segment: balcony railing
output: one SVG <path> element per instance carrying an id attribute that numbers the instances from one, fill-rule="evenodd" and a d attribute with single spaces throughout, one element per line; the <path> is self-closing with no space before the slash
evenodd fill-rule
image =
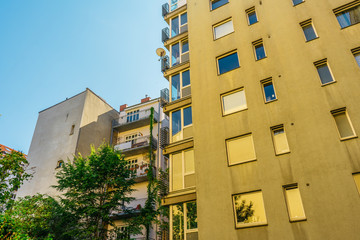
<path id="1" fill-rule="evenodd" d="M 150 146 L 150 136 L 143 136 L 131 140 L 129 141 L 118 141 L 116 145 L 114 147 L 115 150 L 119 150 L 123 152 L 125 152 L 138 149 L 145 148 Z M 155 140 L 153 137 L 152 142 L 153 148 L 156 148 L 157 144 L 156 138 Z"/>
<path id="2" fill-rule="evenodd" d="M 169 89 L 167 88 L 165 88 L 161 90 L 160 93 L 160 98 L 166 103 L 170 102 L 169 101 Z"/>
<path id="3" fill-rule="evenodd" d="M 167 41 L 170 37 L 170 34 L 169 29 L 170 28 L 166 27 L 162 29 L 162 41 L 163 43 Z"/>
<path id="4" fill-rule="evenodd" d="M 187 3 L 187 1 L 185 0 L 169 0 L 170 4 L 168 3 L 163 4 L 162 7 L 162 16 L 164 17 L 169 13 L 176 10 L 177 9 L 181 7 Z"/>
<path id="5" fill-rule="evenodd" d="M 166 56 L 162 58 L 161 61 L 161 71 L 164 72 L 168 69 L 169 69 L 170 65 L 169 61 L 169 57 L 167 56 Z"/>
<path id="6" fill-rule="evenodd" d="M 169 128 L 167 127 L 162 127 L 160 130 L 160 146 L 163 150 L 168 144 L 169 146 L 170 139 L 169 132 Z"/>
<path id="7" fill-rule="evenodd" d="M 147 119 L 149 118 L 151 114 L 151 110 L 149 109 L 145 109 L 147 110 L 143 110 L 122 116 L 117 119 L 113 120 L 112 125 L 113 127 L 117 127 L 126 125 L 141 121 L 142 120 Z M 154 121 L 157 122 L 158 122 L 159 118 L 159 114 L 154 110 Z"/>

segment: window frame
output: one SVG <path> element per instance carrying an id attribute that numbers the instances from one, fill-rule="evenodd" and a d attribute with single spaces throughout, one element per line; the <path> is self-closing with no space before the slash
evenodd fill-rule
<path id="1" fill-rule="evenodd" d="M 258 16 L 256 10 L 255 11 L 255 6 L 252 7 L 245 10 L 245 11 L 247 19 L 248 25 L 249 26 L 253 25 L 259 22 Z M 252 23 L 250 23 L 250 19 L 249 15 L 253 13 L 255 13 L 256 18 L 256 22 Z"/>
<path id="2" fill-rule="evenodd" d="M 217 0 L 210 0 L 209 4 L 210 10 L 210 12 L 220 8 L 221 7 L 226 5 L 230 3 L 230 0 L 227 0 L 227 2 L 218 7 L 214 9 L 212 7 L 212 2 L 215 2 Z"/>
<path id="3" fill-rule="evenodd" d="M 184 140 L 183 135 L 184 129 L 187 128 L 192 127 L 193 125 L 193 120 L 192 118 L 192 123 L 185 126 L 184 125 L 184 109 L 191 107 L 191 113 L 192 111 L 192 105 L 190 104 L 170 112 L 170 120 L 169 124 L 170 128 L 170 143 L 172 143 Z M 174 112 L 178 112 L 176 111 L 180 111 L 181 123 L 181 131 L 180 129 L 181 135 L 181 140 L 173 141 L 172 126 L 172 120 L 173 116 L 172 116 Z"/>
<path id="4" fill-rule="evenodd" d="M 182 70 L 176 73 L 171 75 L 169 78 L 169 87 L 170 85 L 169 92 L 169 101 L 172 102 L 177 101 L 183 98 L 184 98 L 183 93 L 182 95 L 182 90 L 186 88 L 191 88 L 191 76 L 190 79 L 190 84 L 183 86 L 183 73 L 187 71 L 189 71 L 189 75 L 190 73 L 190 68 L 186 68 L 185 70 Z M 175 75 L 179 75 L 180 81 L 180 98 L 176 99 L 177 100 L 172 100 L 172 80 L 173 76 L 177 76 Z M 188 96 L 192 96 L 190 95 L 192 94 L 188 95 Z"/>
<path id="5" fill-rule="evenodd" d="M 185 152 L 193 151 L 193 155 L 194 153 L 194 148 L 189 148 L 177 152 L 171 153 L 169 157 L 169 190 L 170 194 L 172 192 L 182 191 L 194 188 L 196 185 L 189 187 L 185 187 L 185 176 L 195 174 L 196 170 L 189 172 L 186 173 L 185 170 Z M 180 154 L 181 152 L 182 158 L 181 157 L 182 165 L 182 188 L 177 190 L 173 190 L 173 155 L 178 154 Z M 195 162 L 195 155 L 194 157 L 194 164 Z"/>
<path id="6" fill-rule="evenodd" d="M 240 63 L 239 56 L 237 49 L 231 51 L 216 57 L 217 74 L 218 76 L 228 73 L 237 69 L 241 67 Z M 235 53 L 236 53 L 238 61 L 238 67 L 236 67 L 228 71 L 221 73 L 220 72 L 219 60 L 229 56 Z"/>
<path id="7" fill-rule="evenodd" d="M 242 87 L 226 92 L 220 95 L 221 109 L 223 118 L 224 117 L 230 115 L 247 110 L 248 108 L 248 106 L 246 96 L 245 88 L 242 85 Z M 224 110 L 224 103 L 223 98 L 230 95 L 241 91 L 245 92 L 244 93 L 246 105 L 246 107 L 242 109 L 228 113 L 226 114 Z"/>
<path id="8" fill-rule="evenodd" d="M 360 68 L 360 47 L 358 47 L 351 50 L 351 51 L 355 59 L 355 61 L 359 68 Z M 358 62 L 357 58 L 358 56 L 359 60 Z"/>
<path id="9" fill-rule="evenodd" d="M 244 164 L 252 162 L 257 161 L 256 151 L 253 137 L 253 133 L 251 132 L 243 134 L 237 136 L 226 139 L 225 140 L 225 144 L 226 156 L 228 167 L 234 166 L 242 164 Z M 254 158 L 245 160 L 243 161 L 232 163 L 230 163 L 229 158 L 229 151 L 227 142 L 230 141 L 234 141 L 234 140 L 246 137 L 247 136 L 251 136 L 251 139 L 254 152 Z"/>
<path id="10" fill-rule="evenodd" d="M 190 60 L 184 61 L 182 61 L 183 54 L 184 55 L 189 54 L 190 49 L 187 50 L 189 51 L 183 52 L 183 43 L 186 42 L 187 42 L 189 46 L 189 43 L 188 38 L 185 38 L 178 41 L 177 42 L 170 45 L 170 67 L 175 67 L 180 65 L 184 63 L 189 61 Z M 180 61 L 174 65 L 172 61 L 172 55 L 173 49 L 172 47 L 177 44 L 179 44 L 179 59 Z"/>
<path id="11" fill-rule="evenodd" d="M 305 2 L 305 0 L 303 0 L 299 3 L 295 4 L 293 0 L 292 0 L 293 6 L 294 7 L 299 5 Z"/>
<path id="12" fill-rule="evenodd" d="M 327 58 L 314 62 L 314 65 L 316 69 L 319 80 L 320 80 L 321 86 L 326 86 L 330 84 L 336 83 L 336 80 L 329 65 Z M 328 69 L 331 77 L 333 81 L 325 83 L 323 83 L 320 75 L 318 69 L 323 66 L 327 66 Z"/>
<path id="13" fill-rule="evenodd" d="M 189 30 L 187 30 L 183 32 L 181 32 L 181 28 L 187 25 L 188 25 L 188 18 L 187 21 L 185 24 L 181 24 L 181 16 L 188 13 L 186 12 L 188 11 L 183 11 L 185 12 L 180 13 L 177 15 L 171 18 L 170 18 L 169 22 L 169 26 L 170 38 L 171 38 L 181 35 L 181 34 L 186 32 Z M 173 19 L 176 19 L 174 18 L 178 18 L 178 32 L 179 32 L 178 34 L 173 36 L 172 33 L 172 23 Z"/>
<path id="14" fill-rule="evenodd" d="M 215 41 L 231 34 L 235 32 L 233 21 L 232 17 L 230 17 L 217 23 L 212 26 L 213 32 L 213 40 Z M 216 38 L 215 35 L 215 28 L 216 28 L 226 23 L 227 23 L 231 21 L 232 23 L 232 31 L 220 37 Z"/>
<path id="15" fill-rule="evenodd" d="M 140 118 L 140 111 L 138 108 L 137 110 L 133 110 L 133 111 L 126 112 L 126 123 L 131 123 L 139 120 Z"/>
<path id="16" fill-rule="evenodd" d="M 278 99 L 274 83 L 272 77 L 271 77 L 264 79 L 260 81 L 263 94 L 264 103 L 267 104 L 278 100 Z M 265 89 L 265 85 L 269 83 L 272 83 L 273 89 L 274 89 L 275 99 L 267 101 L 266 98 Z"/>
<path id="17" fill-rule="evenodd" d="M 305 38 L 305 42 L 309 42 L 319 38 L 318 34 L 314 26 L 312 19 L 309 19 L 304 21 L 300 23 L 299 23 L 303 31 L 304 37 Z M 314 31 L 315 36 L 316 37 L 309 40 L 307 39 L 304 29 L 305 27 L 309 27 L 307 26 L 311 26 L 313 31 Z"/>
<path id="18" fill-rule="evenodd" d="M 253 42 L 252 41 L 253 48 L 255 59 L 255 61 L 259 61 L 267 58 L 267 54 L 265 49 L 265 45 L 264 44 L 263 39 L 259 39 L 257 40 Z M 264 52 L 264 56 L 265 57 L 261 58 L 258 59 L 258 55 L 257 54 L 256 49 L 259 45 L 260 46 L 262 45 Z"/>
<path id="19" fill-rule="evenodd" d="M 282 124 L 278 125 L 270 127 L 272 138 L 274 148 L 275 156 L 278 156 L 291 153 L 290 146 L 286 132 L 284 125 L 285 124 Z M 280 130 L 282 129 L 284 132 L 288 148 L 288 150 L 287 151 L 278 153 L 277 150 L 275 138 L 275 131 Z"/>
<path id="20" fill-rule="evenodd" d="M 353 180 L 355 185 L 355 187 L 358 192 L 360 198 L 360 180 L 359 182 L 359 186 L 357 183 L 355 179 L 355 175 L 359 175 L 359 179 L 360 177 L 360 172 L 356 172 L 352 173 Z"/>
<path id="21" fill-rule="evenodd" d="M 297 184 L 293 184 L 285 185 L 283 186 L 283 190 L 286 206 L 288 214 L 289 220 L 290 223 L 295 222 L 306 221 L 307 219 L 303 202 L 300 191 L 298 184 L 296 183 Z M 300 197 L 302 208 L 304 213 L 304 217 L 302 217 L 292 218 L 290 212 L 290 203 L 287 196 L 287 190 L 291 190 L 292 189 L 298 189 Z"/>
<path id="22" fill-rule="evenodd" d="M 338 16 L 344 14 L 346 14 L 350 10 L 354 8 L 360 8 L 360 2 L 357 0 L 351 2 L 347 4 L 346 4 L 334 9 L 333 12 L 334 13 L 337 20 L 340 26 L 340 29 L 344 29 L 349 27 L 360 23 L 360 21 L 353 24 L 352 24 L 342 27 L 340 22 L 339 21 Z"/>
<path id="23" fill-rule="evenodd" d="M 187 229 L 187 204 L 195 202 L 197 210 L 198 210 L 197 201 L 195 200 L 190 200 L 192 201 L 188 201 L 174 204 L 170 205 L 169 214 L 169 239 L 172 240 L 173 240 L 173 208 L 175 205 L 179 205 L 182 204 L 184 211 L 183 213 L 184 217 L 183 225 L 184 227 L 183 231 L 184 233 L 184 240 L 188 239 L 186 237 L 187 232 L 188 233 L 191 233 L 198 232 L 198 227 L 194 229 Z M 197 214 L 197 219 L 198 217 L 198 212 Z"/>
<path id="24" fill-rule="evenodd" d="M 356 133 L 353 125 L 350 118 L 346 107 L 338 109 L 337 109 L 330 111 L 331 114 L 334 120 L 337 131 L 337 132 L 339 136 L 340 141 L 345 141 L 351 139 L 357 138 L 357 134 Z M 337 115 L 343 114 L 344 112 L 350 127 L 351 127 L 353 135 L 352 136 L 342 137 L 338 126 L 336 122 L 335 117 Z"/>

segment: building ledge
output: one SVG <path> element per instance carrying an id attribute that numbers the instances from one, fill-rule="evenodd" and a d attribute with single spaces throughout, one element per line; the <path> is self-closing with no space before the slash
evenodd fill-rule
<path id="1" fill-rule="evenodd" d="M 193 147 L 194 146 L 194 142 L 192 137 L 187 139 L 186 139 L 172 143 L 166 146 L 164 150 L 163 149 L 163 154 L 166 155 L 179 151 L 189 148 Z"/>
<path id="2" fill-rule="evenodd" d="M 167 114 L 172 111 L 174 110 L 190 104 L 192 103 L 192 100 L 191 95 L 168 103 L 164 106 L 163 110 L 165 114 Z"/>
<path id="3" fill-rule="evenodd" d="M 187 4 L 184 5 L 170 12 L 164 16 L 164 20 L 169 24 L 170 19 L 175 16 L 178 15 L 184 11 L 188 10 L 187 9 Z"/>
<path id="4" fill-rule="evenodd" d="M 190 61 L 186 61 L 186 62 L 176 65 L 172 67 L 171 67 L 165 71 L 164 72 L 164 77 L 168 79 L 170 75 L 174 75 L 173 74 L 190 67 Z"/>
<path id="5" fill-rule="evenodd" d="M 188 35 L 188 31 L 186 31 L 174 37 L 170 38 L 166 41 L 164 43 L 164 47 L 166 47 L 170 52 L 170 45 L 174 44 L 174 43 L 178 42 L 184 38 L 186 38 Z"/>
<path id="6" fill-rule="evenodd" d="M 193 188 L 180 191 L 179 191 L 172 193 L 169 194 L 161 200 L 161 202 L 163 206 L 190 201 L 196 200 L 196 190 L 194 186 Z"/>

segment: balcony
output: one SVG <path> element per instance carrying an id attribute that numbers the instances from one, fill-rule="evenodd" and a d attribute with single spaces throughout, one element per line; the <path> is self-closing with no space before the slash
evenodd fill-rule
<path id="1" fill-rule="evenodd" d="M 175 11 L 179 9 L 183 6 L 186 5 L 187 1 L 185 0 L 170 0 L 169 3 L 166 3 L 162 5 L 162 15 L 164 18 L 170 13 Z"/>
<path id="2" fill-rule="evenodd" d="M 137 128 L 145 126 L 150 124 L 150 120 L 151 110 L 149 109 L 145 109 L 147 110 L 143 110 L 122 116 L 121 116 L 117 119 L 113 120 L 112 125 L 113 128 L 118 130 L 119 131 L 126 131 Z M 159 121 L 159 115 L 154 109 L 154 121 L 155 123 Z"/>
<path id="3" fill-rule="evenodd" d="M 118 150 L 123 152 L 127 157 L 130 156 L 136 155 L 148 152 L 150 145 L 150 136 L 143 136 L 131 140 L 129 141 L 119 141 L 114 147 L 115 150 Z M 152 148 L 155 149 L 157 148 L 157 142 L 155 138 L 153 138 L 152 141 Z"/>

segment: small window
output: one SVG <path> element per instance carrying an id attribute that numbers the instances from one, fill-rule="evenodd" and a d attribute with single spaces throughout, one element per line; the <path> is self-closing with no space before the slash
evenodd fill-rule
<path id="1" fill-rule="evenodd" d="M 356 48 L 351 50 L 358 65 L 360 68 L 360 47 Z"/>
<path id="2" fill-rule="evenodd" d="M 231 19 L 229 19 L 213 26 L 214 37 L 214 41 L 215 40 L 222 37 L 227 35 L 233 32 L 234 32 L 233 23 Z"/>
<path id="3" fill-rule="evenodd" d="M 283 125 L 279 125 L 271 128 L 274 146 L 276 155 L 278 155 L 290 152 L 290 151 L 286 135 Z"/>
<path id="4" fill-rule="evenodd" d="M 240 89 L 223 95 L 221 96 L 222 102 L 223 111 L 223 115 L 227 115 L 236 112 L 246 109 L 247 109 L 247 105 L 245 95 L 245 91 L 244 89 Z"/>
<path id="5" fill-rule="evenodd" d="M 269 78 L 262 81 L 261 81 L 264 97 L 265 103 L 267 103 L 273 101 L 277 99 L 275 92 L 274 86 L 272 80 L 272 78 Z"/>
<path id="6" fill-rule="evenodd" d="M 255 192 L 245 193 L 233 195 L 233 206 L 234 208 L 236 228 L 249 227 L 251 226 L 266 225 L 267 223 L 262 193 L 260 190 Z"/>
<path id="7" fill-rule="evenodd" d="M 256 160 L 255 150 L 253 141 L 252 134 L 248 134 L 242 136 L 226 140 L 227 157 L 229 166 L 236 164 L 247 162 L 251 161 Z"/>
<path id="8" fill-rule="evenodd" d="M 360 173 L 354 173 L 353 176 L 355 183 L 356 186 L 359 194 L 360 194 Z"/>
<path id="9" fill-rule="evenodd" d="M 306 218 L 300 193 L 299 189 L 297 185 L 292 185 L 294 186 L 286 186 L 284 187 L 286 202 L 290 221 L 297 221 L 306 220 Z"/>
<path id="10" fill-rule="evenodd" d="M 170 87 L 171 85 L 170 91 L 171 101 L 174 101 L 181 98 L 191 95 L 190 80 L 190 70 L 185 70 L 170 77 Z"/>
<path id="11" fill-rule="evenodd" d="M 175 191 L 195 186 L 195 172 L 194 153 L 194 149 L 189 149 L 191 150 L 186 150 L 179 153 L 171 154 L 170 157 L 170 176 L 171 178 L 170 191 Z"/>
<path id="12" fill-rule="evenodd" d="M 189 61 L 189 43 L 187 39 L 184 40 L 172 45 L 171 46 L 170 51 L 171 49 L 171 66 L 174 66 L 184 62 Z"/>
<path id="13" fill-rule="evenodd" d="M 343 28 L 356 24 L 360 22 L 360 2 L 358 1 L 354 1 L 350 3 L 340 7 L 336 9 L 334 9 L 334 12 L 339 23 L 341 27 L 342 28 Z"/>
<path id="14" fill-rule="evenodd" d="M 214 10 L 228 3 L 230 1 L 228 0 L 210 0 L 211 6 L 211 10 Z"/>
<path id="15" fill-rule="evenodd" d="M 70 134 L 68 135 L 73 135 L 74 134 L 75 126 L 76 125 L 72 125 L 71 127 Z"/>
<path id="16" fill-rule="evenodd" d="M 192 112 L 191 105 L 190 107 L 186 107 L 182 109 L 175 111 L 171 113 L 171 136 L 172 142 L 178 141 L 183 139 L 187 136 L 190 137 L 186 134 L 191 134 L 193 133 L 188 133 L 184 134 L 185 129 L 190 127 L 192 124 Z"/>
<path id="17" fill-rule="evenodd" d="M 218 66 L 218 72 L 220 75 L 230 71 L 239 67 L 240 67 L 239 62 L 238 55 L 236 51 L 223 56 L 217 58 Z"/>
<path id="18" fill-rule="evenodd" d="M 265 47 L 264 49 L 263 40 L 261 39 L 258 40 L 252 43 L 254 47 L 255 55 L 256 60 L 262 60 L 260 59 L 266 58 Z"/>
<path id="19" fill-rule="evenodd" d="M 310 19 L 300 23 L 301 28 L 302 27 L 305 37 L 306 41 L 310 41 L 317 38 L 318 37 L 313 26 L 312 20 Z"/>
<path id="20" fill-rule="evenodd" d="M 303 0 L 292 0 L 293 2 L 294 7 L 295 6 L 305 1 Z"/>
<path id="21" fill-rule="evenodd" d="M 317 68 L 318 74 L 320 78 L 322 85 L 325 85 L 336 81 L 334 79 L 333 77 L 327 62 L 327 59 L 323 59 L 323 60 L 318 61 L 314 63 L 315 67 Z"/>
<path id="22" fill-rule="evenodd" d="M 62 160 L 60 160 L 57 162 L 56 169 L 61 168 L 63 167 L 64 163 L 64 161 Z"/>
<path id="23" fill-rule="evenodd" d="M 331 113 L 333 116 L 336 123 L 339 134 L 340 135 L 340 139 L 346 139 L 351 138 L 356 136 L 355 132 L 352 125 L 349 117 L 347 113 L 346 108 L 342 108 L 340 109 L 339 109 L 331 111 Z"/>
<path id="24" fill-rule="evenodd" d="M 246 12 L 248 20 L 248 24 L 251 25 L 258 22 L 257 16 L 256 14 L 255 7 L 254 7 L 247 9 Z"/>
<path id="25" fill-rule="evenodd" d="M 171 37 L 174 37 L 182 33 L 187 31 L 188 30 L 187 23 L 187 14 L 186 12 L 173 18 L 170 21 Z"/>
<path id="26" fill-rule="evenodd" d="M 127 123 L 133 122 L 139 120 L 139 110 L 134 110 L 136 111 L 127 112 Z"/>

